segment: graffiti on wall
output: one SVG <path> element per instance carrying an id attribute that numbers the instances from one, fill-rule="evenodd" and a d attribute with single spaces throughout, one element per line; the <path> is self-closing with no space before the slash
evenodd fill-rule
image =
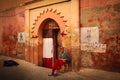
<path id="1" fill-rule="evenodd" d="M 81 43 L 84 43 L 82 44 L 87 43 L 99 43 L 99 31 L 98 27 L 83 27 L 85 28 L 81 28 Z"/>
<path id="2" fill-rule="evenodd" d="M 99 44 L 99 31 L 98 27 L 83 27 L 85 28 L 81 28 L 81 50 L 89 52 L 101 52 L 99 53 L 103 52 L 102 53 L 106 51 L 106 44 Z"/>
<path id="3" fill-rule="evenodd" d="M 29 38 L 29 34 L 25 32 L 18 32 L 18 43 L 26 43 L 27 38 Z"/>
<path id="4" fill-rule="evenodd" d="M 106 44 L 81 44 L 81 50 L 89 52 L 94 52 L 105 53 L 106 51 Z"/>

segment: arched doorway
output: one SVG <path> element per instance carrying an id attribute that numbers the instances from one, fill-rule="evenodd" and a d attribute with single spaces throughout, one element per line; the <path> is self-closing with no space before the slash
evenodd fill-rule
<path id="1" fill-rule="evenodd" d="M 60 33 L 60 30 L 58 25 L 55 20 L 51 19 L 52 18 L 48 18 L 44 20 L 40 26 L 41 27 L 42 27 L 40 31 L 43 31 L 41 32 L 39 34 L 41 33 L 42 35 L 41 34 L 42 38 L 39 40 L 42 40 L 42 44 L 43 42 L 42 47 L 42 64 L 43 62 L 42 66 L 44 67 L 51 68 L 52 66 L 52 62 L 53 64 L 54 60 L 58 58 L 58 54 L 59 54 L 58 48 L 61 43 L 58 37 L 59 37 Z"/>

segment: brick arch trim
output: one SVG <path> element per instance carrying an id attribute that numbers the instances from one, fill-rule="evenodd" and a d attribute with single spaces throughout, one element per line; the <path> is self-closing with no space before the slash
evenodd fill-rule
<path id="1" fill-rule="evenodd" d="M 37 35 L 38 33 L 39 27 L 41 27 L 40 24 L 41 26 L 42 22 L 48 18 L 50 18 L 56 21 L 60 29 L 60 33 L 61 32 L 65 31 L 65 28 L 67 20 L 64 20 L 64 16 L 59 15 L 62 13 L 60 11 L 58 14 L 57 10 L 49 9 L 51 10 L 47 9 L 45 12 L 44 10 L 42 14 L 41 12 L 40 14 L 35 21 L 36 22 L 32 24 L 34 25 L 32 28 L 32 32 L 30 32 L 34 35 Z"/>

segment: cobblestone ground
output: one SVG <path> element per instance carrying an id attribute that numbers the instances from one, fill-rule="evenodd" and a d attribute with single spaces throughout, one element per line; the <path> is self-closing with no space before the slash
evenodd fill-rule
<path id="1" fill-rule="evenodd" d="M 51 71 L 51 69 L 45 68 L 38 66 L 35 65 L 30 63 L 23 60 L 13 58 L 4 56 L 0 56 L 0 80 L 120 80 L 120 73 L 115 72 L 111 72 L 99 70 L 93 69 L 88 69 L 84 68 L 82 69 L 78 72 L 71 72 L 71 71 L 63 73 L 59 73 L 59 75 L 55 77 L 53 76 L 48 76 L 48 75 Z M 4 60 L 8 60 L 10 59 L 14 60 L 20 64 L 21 65 L 16 66 L 8 67 L 3 66 L 3 62 Z"/>

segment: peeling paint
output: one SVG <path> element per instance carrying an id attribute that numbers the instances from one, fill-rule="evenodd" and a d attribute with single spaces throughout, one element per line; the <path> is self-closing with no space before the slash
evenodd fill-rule
<path id="1" fill-rule="evenodd" d="M 85 23 L 81 26 L 83 27 L 87 26 L 91 27 L 92 25 L 99 26 L 100 40 L 99 44 L 100 43 L 102 43 L 107 44 L 107 48 L 105 53 L 98 53 L 100 52 L 94 53 L 88 53 L 89 56 L 92 56 L 87 58 L 89 60 L 91 60 L 93 64 L 90 66 L 97 68 L 99 68 L 107 70 L 111 70 L 117 68 L 115 67 L 120 68 L 120 59 L 119 61 L 120 57 L 120 51 L 117 49 L 120 48 L 118 43 L 115 42 L 118 42 L 118 37 L 116 40 L 116 34 L 120 34 L 120 26 L 119 24 L 120 20 L 118 14 L 119 16 L 120 8 L 120 3 L 117 4 L 111 4 L 103 6 L 91 7 L 86 9 L 85 7 L 85 9 L 83 8 L 81 12 L 81 21 L 82 19 L 81 23 Z M 85 57 L 80 57 L 82 58 L 82 62 L 86 62 L 82 65 L 85 66 L 86 64 L 88 67 L 91 62 L 87 62 L 85 61 L 86 59 Z M 83 51 L 82 56 L 84 56 L 86 52 L 84 52 Z"/>

